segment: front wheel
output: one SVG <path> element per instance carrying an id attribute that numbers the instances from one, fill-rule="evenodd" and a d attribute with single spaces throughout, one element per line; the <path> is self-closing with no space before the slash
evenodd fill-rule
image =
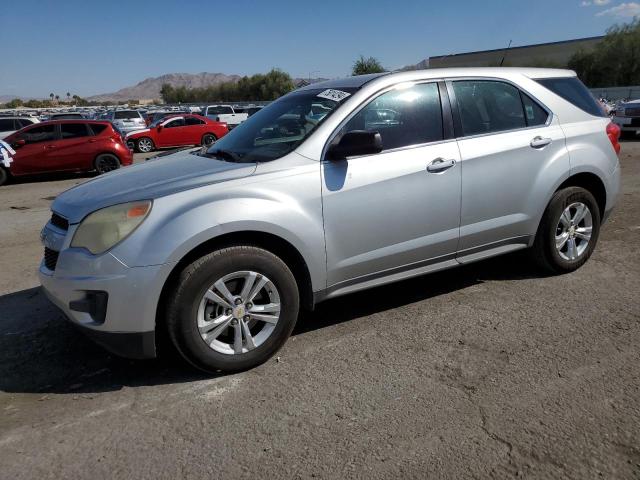
<path id="1" fill-rule="evenodd" d="M 95 159 L 94 166 L 95 169 L 98 174 L 103 174 L 120 168 L 120 162 L 117 156 L 110 154 L 101 154 Z"/>
<path id="2" fill-rule="evenodd" d="M 181 272 L 174 291 L 169 298 L 166 319 L 169 335 L 177 349 L 185 359 L 198 368 L 210 372 L 232 372 L 245 370 L 263 363 L 279 350 L 291 334 L 297 319 L 299 307 L 299 295 L 295 277 L 283 261 L 271 253 L 260 248 L 248 246 L 235 246 L 215 251 L 193 262 Z"/>
<path id="3" fill-rule="evenodd" d="M 211 146 L 217 139 L 215 135 L 208 133 L 202 136 L 201 145 L 207 147 Z"/>
<path id="4" fill-rule="evenodd" d="M 538 230 L 532 251 L 533 258 L 537 264 L 546 270 L 558 273 L 564 273 L 576 270 L 588 260 L 594 249 L 599 235 L 600 225 L 600 213 L 599 208 L 592 194 L 583 188 L 577 187 L 569 187 L 556 193 L 547 207 L 544 214 Z"/>
<path id="5" fill-rule="evenodd" d="M 0 166 L 0 186 L 5 185 L 3 184 L 7 183 L 9 176 L 7 172 L 4 168 Z"/>

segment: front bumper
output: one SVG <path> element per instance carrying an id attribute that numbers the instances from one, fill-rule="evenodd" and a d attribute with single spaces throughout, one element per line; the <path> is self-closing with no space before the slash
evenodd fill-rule
<path id="1" fill-rule="evenodd" d="M 46 265 L 44 260 L 40 263 L 39 274 L 40 282 L 47 296 L 64 314 L 70 322 L 79 327 L 91 338 L 115 354 L 132 358 L 152 358 L 156 356 L 155 343 L 156 310 L 162 289 L 171 268 L 169 264 L 140 267 L 128 267 L 109 252 L 95 257 L 83 249 L 68 247 L 76 226 L 64 232 L 48 223 L 43 230 L 42 237 L 46 247 L 59 252 L 55 265 Z"/>

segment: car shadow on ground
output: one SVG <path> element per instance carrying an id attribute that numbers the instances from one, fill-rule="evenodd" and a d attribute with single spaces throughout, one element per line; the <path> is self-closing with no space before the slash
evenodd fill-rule
<path id="1" fill-rule="evenodd" d="M 10 178 L 8 185 L 13 185 L 52 182 L 56 181 L 71 180 L 85 181 L 96 176 L 96 172 L 56 172 L 54 173 L 29 175 L 13 177 Z"/>
<path id="2" fill-rule="evenodd" d="M 50 393 L 71 394 L 116 391 L 126 386 L 131 387 L 192 382 L 212 377 L 190 367 L 170 349 L 165 348 L 158 359 L 142 361 L 128 360 L 113 356 L 91 341 L 64 319 L 60 311 L 52 305 L 39 287 L 5 295 L 0 297 L 0 391 L 15 393 Z M 293 333 L 297 335 L 431 298 L 487 281 L 514 280 L 541 276 L 528 264 L 523 253 L 516 253 L 475 264 L 412 279 L 323 302 L 312 312 L 303 313 Z"/>

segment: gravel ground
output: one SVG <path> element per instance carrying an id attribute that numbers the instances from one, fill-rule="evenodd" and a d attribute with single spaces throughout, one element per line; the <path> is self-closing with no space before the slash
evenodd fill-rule
<path id="1" fill-rule="evenodd" d="M 0 188 L 0 392 L 0 479 L 90 478 L 367 478 L 640 478 L 640 142 L 625 142 L 622 151 L 624 194 L 613 216 L 604 227 L 593 258 L 573 274 L 544 278 L 524 266 L 520 253 L 330 301 L 303 317 L 279 357 L 247 373 L 210 378 L 198 374 L 174 357 L 150 361 L 128 361 L 111 356 L 76 332 L 40 292 L 35 271 L 42 253 L 37 234 L 48 217 L 51 198 L 87 177 L 30 180 Z"/>

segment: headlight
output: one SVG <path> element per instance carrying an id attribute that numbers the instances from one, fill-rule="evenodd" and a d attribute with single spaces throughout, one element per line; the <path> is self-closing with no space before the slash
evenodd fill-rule
<path id="1" fill-rule="evenodd" d="M 84 219 L 76 231 L 71 243 L 71 247 L 84 247 L 93 254 L 99 254 L 108 250 L 127 237 L 144 221 L 151 209 L 152 201 L 139 201 L 116 205 L 93 212 Z"/>

